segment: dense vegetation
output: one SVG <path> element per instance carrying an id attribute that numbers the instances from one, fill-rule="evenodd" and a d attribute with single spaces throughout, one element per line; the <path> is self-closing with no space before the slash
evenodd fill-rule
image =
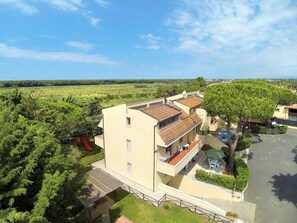
<path id="1" fill-rule="evenodd" d="M 230 171 L 234 171 L 234 157 L 240 131 L 244 132 L 244 126 L 242 125 L 243 121 L 249 118 L 264 120 L 271 119 L 273 115 L 275 107 L 278 105 L 289 105 L 297 100 L 297 95 L 288 89 L 280 88 L 266 82 L 257 80 L 240 80 L 229 83 L 222 83 L 208 87 L 202 105 L 207 112 L 213 116 L 217 115 L 223 118 L 227 121 L 227 130 L 230 131 L 231 123 L 234 117 L 238 120 L 234 143 L 229 138 L 230 158 Z"/>
<path id="2" fill-rule="evenodd" d="M 0 87 L 31 87 L 52 86 L 69 86 L 90 85 L 101 85 L 122 84 L 141 84 L 139 83 L 145 84 L 166 83 L 180 82 L 180 81 L 184 82 L 189 80 L 184 80 L 174 79 L 170 80 L 164 79 L 121 79 L 116 80 L 115 79 L 111 80 L 31 80 L 5 81 L 1 81 L 0 83 Z"/>
<path id="3" fill-rule="evenodd" d="M 0 222 L 63 222 L 72 221 L 79 212 L 76 208 L 78 201 L 79 192 L 85 181 L 84 176 L 79 175 L 81 167 L 79 163 L 80 152 L 70 144 L 62 145 L 61 140 L 72 135 L 79 127 L 83 126 L 84 119 L 85 114 L 81 108 L 68 102 L 63 101 L 51 102 L 41 101 L 28 95 L 24 95 L 16 89 L 13 93 L 7 94 L 1 96 L 0 107 L 0 123 L 1 127 L 0 132 Z"/>

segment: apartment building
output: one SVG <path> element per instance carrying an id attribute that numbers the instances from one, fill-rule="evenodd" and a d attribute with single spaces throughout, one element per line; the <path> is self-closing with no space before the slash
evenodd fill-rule
<path id="1" fill-rule="evenodd" d="M 105 167 L 110 169 L 127 178 L 151 190 L 156 191 L 160 183 L 164 184 L 168 184 L 173 177 L 177 176 L 180 171 L 187 168 L 188 165 L 205 143 L 205 135 L 208 129 L 211 125 L 211 118 L 207 116 L 206 111 L 200 106 L 204 97 L 197 92 L 189 94 L 183 91 L 183 94 L 170 97 L 166 99 L 157 99 L 143 102 L 128 104 L 124 104 L 108 108 L 102 111 L 103 117 L 99 125 L 103 130 L 103 134 L 95 137 L 95 143 L 105 149 Z"/>

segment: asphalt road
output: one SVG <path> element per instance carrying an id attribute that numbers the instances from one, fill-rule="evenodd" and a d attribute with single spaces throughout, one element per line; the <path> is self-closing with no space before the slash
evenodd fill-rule
<path id="1" fill-rule="evenodd" d="M 256 212 L 255 223 L 297 223 L 297 130 L 289 129 L 288 133 L 284 135 L 260 135 L 260 142 L 253 144 L 251 151 L 254 154 L 248 164 L 251 174 L 248 188 L 245 194 L 245 200 L 256 204 Z"/>

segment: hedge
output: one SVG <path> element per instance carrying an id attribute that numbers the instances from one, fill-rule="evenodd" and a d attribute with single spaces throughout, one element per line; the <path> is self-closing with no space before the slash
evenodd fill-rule
<path id="1" fill-rule="evenodd" d="M 279 125 L 274 128 L 270 128 L 265 126 L 255 126 L 251 128 L 253 133 L 260 134 L 286 134 L 288 129 L 288 127 L 284 125 Z"/>
<path id="2" fill-rule="evenodd" d="M 238 151 L 240 151 L 251 147 L 253 139 L 252 136 L 245 136 L 244 138 L 240 137 L 242 138 L 239 138 L 236 149 Z"/>
<path id="3" fill-rule="evenodd" d="M 249 178 L 250 174 L 249 169 L 247 165 L 240 157 L 236 156 L 235 157 L 236 179 L 236 190 L 238 191 L 242 191 L 246 188 Z"/>
<path id="4" fill-rule="evenodd" d="M 280 126 L 278 126 L 279 135 L 280 134 L 286 134 L 288 129 L 288 126 L 282 125 Z"/>
<path id="5" fill-rule="evenodd" d="M 265 126 L 255 126 L 251 127 L 252 132 L 258 134 L 267 134 L 268 132 L 268 128 Z"/>
<path id="6" fill-rule="evenodd" d="M 240 157 L 236 156 L 235 159 L 235 166 L 236 170 L 235 171 L 235 176 L 237 177 L 216 174 L 207 172 L 203 170 L 199 169 L 196 170 L 196 179 L 204 182 L 213 184 L 232 190 L 233 190 L 235 185 L 235 191 L 243 191 L 245 188 L 248 182 L 249 178 L 249 170 L 247 165 L 246 164 Z"/>

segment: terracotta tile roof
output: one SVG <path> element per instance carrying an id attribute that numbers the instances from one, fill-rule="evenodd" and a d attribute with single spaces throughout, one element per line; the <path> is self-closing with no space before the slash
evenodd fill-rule
<path id="1" fill-rule="evenodd" d="M 181 111 L 167 105 L 163 104 L 161 105 L 154 106 L 152 107 L 148 107 L 141 110 L 141 111 L 154 118 L 158 120 L 158 121 L 162 121 L 174 116 L 181 114 Z"/>
<path id="2" fill-rule="evenodd" d="M 202 102 L 204 100 L 200 97 L 196 96 L 190 96 L 190 97 L 179 99 L 176 101 L 190 108 L 198 107 Z"/>
<path id="3" fill-rule="evenodd" d="M 177 139 L 182 135 L 202 122 L 202 121 L 195 112 L 189 116 L 188 114 L 185 118 L 178 121 L 159 131 L 159 134 L 163 141 L 167 144 Z"/>

